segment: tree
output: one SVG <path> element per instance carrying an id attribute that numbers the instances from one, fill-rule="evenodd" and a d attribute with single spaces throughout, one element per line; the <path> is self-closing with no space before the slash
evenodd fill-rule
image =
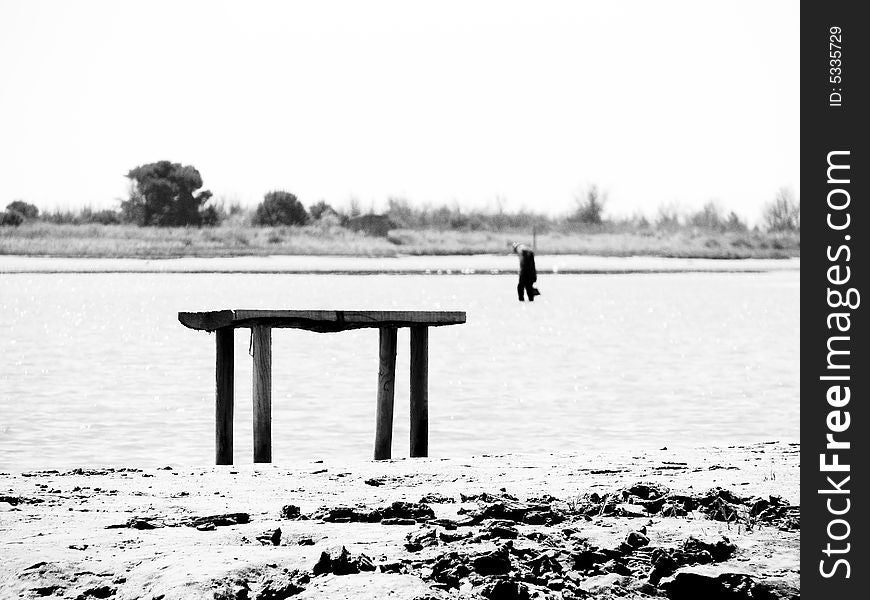
<path id="1" fill-rule="evenodd" d="M 776 197 L 773 202 L 769 203 L 766 207 L 764 213 L 764 221 L 768 231 L 776 232 L 781 231 L 800 231 L 800 202 L 794 199 L 792 191 L 788 188 L 783 187 L 778 190 Z"/>
<path id="2" fill-rule="evenodd" d="M 674 201 L 667 204 L 659 206 L 655 223 L 657 228 L 661 230 L 674 230 L 680 227 L 680 208 Z"/>
<path id="3" fill-rule="evenodd" d="M 319 220 L 326 215 L 337 215 L 338 213 L 333 207 L 323 200 L 321 200 L 310 206 L 308 210 L 310 217 L 315 220 Z"/>
<path id="4" fill-rule="evenodd" d="M 202 226 L 205 210 L 203 206 L 212 195 L 208 189 L 195 194 L 204 184 L 197 168 L 167 161 L 160 161 L 137 167 L 128 172 L 127 176 L 131 181 L 130 198 L 122 203 L 121 209 L 125 220 L 146 226 Z"/>
<path id="5" fill-rule="evenodd" d="M 19 212 L 12 210 L 8 210 L 0 213 L 0 226 L 12 226 L 16 227 L 20 225 L 24 222 L 24 218 Z"/>
<path id="6" fill-rule="evenodd" d="M 717 203 L 711 200 L 706 203 L 700 210 L 689 217 L 689 223 L 694 226 L 714 230 L 722 230 L 724 220 L 721 209 Z"/>
<path id="7" fill-rule="evenodd" d="M 6 210 L 10 212 L 17 212 L 26 220 L 39 218 L 39 210 L 35 205 L 19 200 L 15 200 L 6 206 Z"/>
<path id="8" fill-rule="evenodd" d="M 727 231 L 738 232 L 744 232 L 748 230 L 746 223 L 733 211 L 731 211 L 728 216 L 727 220 L 724 226 Z"/>
<path id="9" fill-rule="evenodd" d="M 574 214 L 568 220 L 591 225 L 600 225 L 603 221 L 603 213 L 606 196 L 600 192 L 597 186 L 593 184 L 588 189 L 584 198 L 576 197 L 577 207 Z"/>
<path id="10" fill-rule="evenodd" d="M 354 196 L 350 196 L 348 203 L 348 209 L 347 216 L 353 218 L 351 217 L 361 216 L 362 212 L 360 205 L 360 200 Z"/>
<path id="11" fill-rule="evenodd" d="M 388 208 L 386 212 L 390 219 L 401 228 L 411 228 L 419 224 L 419 216 L 415 215 L 415 211 L 406 198 L 396 197 L 388 197 Z"/>
<path id="12" fill-rule="evenodd" d="M 284 191 L 273 191 L 265 194 L 263 201 L 257 206 L 253 221 L 255 225 L 265 225 L 269 226 L 280 225 L 304 225 L 308 220 L 308 214 L 305 208 L 294 194 Z"/>

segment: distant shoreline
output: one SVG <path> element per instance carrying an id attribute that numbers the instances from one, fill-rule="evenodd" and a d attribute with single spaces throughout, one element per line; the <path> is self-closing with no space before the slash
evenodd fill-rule
<path id="1" fill-rule="evenodd" d="M 117 274 L 121 273 L 184 274 L 210 274 L 357 275 L 515 275 L 517 271 L 516 257 L 508 254 L 480 254 L 476 255 L 425 255 L 390 257 L 344 256 L 274 256 L 146 258 L 94 258 L 0 255 L 0 274 Z M 648 256 L 619 257 L 565 254 L 561 255 L 543 255 L 538 258 L 538 272 L 543 276 L 564 275 L 656 274 L 691 273 L 762 273 L 800 270 L 800 259 L 747 259 L 667 258 Z"/>

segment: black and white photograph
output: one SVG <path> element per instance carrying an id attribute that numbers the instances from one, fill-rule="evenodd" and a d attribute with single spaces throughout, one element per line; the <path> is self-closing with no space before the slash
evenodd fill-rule
<path id="1" fill-rule="evenodd" d="M 801 3 L 784 0 L 713 3 L 672 0 L 497 2 L 110 0 L 0 0 L 0 598 L 192 600 L 373 599 L 560 600 L 630 598 L 783 600 L 801 597 L 801 467 L 832 477 L 847 460 L 850 390 L 840 383 L 858 359 L 841 332 L 812 367 L 827 385 L 813 401 L 827 403 L 812 439 L 829 453 L 801 459 Z M 813 166 L 820 184 L 856 175 L 858 156 L 830 147 Z M 848 577 L 861 564 L 829 546 L 808 564 L 817 577 Z M 841 239 L 851 191 L 844 183 L 828 196 L 828 225 Z M 827 77 L 857 77 L 858 70 L 822 71 L 825 106 L 856 101 Z M 829 517 L 818 529 L 843 545 L 852 539 L 848 517 Z M 833 37 L 851 35 L 844 22 L 818 24 L 822 55 Z M 850 236 L 828 247 L 827 261 L 851 261 Z M 840 311 L 859 308 L 858 289 L 837 287 Z M 825 298 L 825 269 L 813 267 L 814 297 Z"/>

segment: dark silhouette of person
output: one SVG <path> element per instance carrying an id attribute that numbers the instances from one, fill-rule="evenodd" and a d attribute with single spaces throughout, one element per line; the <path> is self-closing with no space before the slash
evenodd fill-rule
<path id="1" fill-rule="evenodd" d="M 540 295 L 540 291 L 534 287 L 537 277 L 534 251 L 525 244 L 512 243 L 513 250 L 519 257 L 519 281 L 517 287 L 517 292 L 519 301 L 524 301 L 524 292 L 529 301 L 534 301 L 535 296 Z"/>

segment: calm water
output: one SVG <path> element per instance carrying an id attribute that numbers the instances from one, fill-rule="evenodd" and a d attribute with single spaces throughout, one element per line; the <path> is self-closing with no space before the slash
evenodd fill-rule
<path id="1" fill-rule="evenodd" d="M 539 282 L 544 295 L 533 304 L 516 302 L 514 276 L 179 274 L 0 274 L 0 470 L 107 464 L 141 465 L 210 464 L 213 459 L 214 336 L 181 327 L 176 318 L 177 311 L 228 308 L 406 308 L 467 310 L 468 324 L 430 330 L 430 451 L 432 455 L 581 450 L 591 448 L 723 444 L 799 437 L 799 271 L 751 274 L 549 275 Z M 323 334 L 289 330 L 273 331 L 273 457 L 276 462 L 339 456 L 370 457 L 373 442 L 378 335 L 376 330 Z M 251 461 L 251 374 L 248 330 L 236 330 L 236 462 Z M 407 456 L 408 332 L 400 330 L 393 456 Z"/>

